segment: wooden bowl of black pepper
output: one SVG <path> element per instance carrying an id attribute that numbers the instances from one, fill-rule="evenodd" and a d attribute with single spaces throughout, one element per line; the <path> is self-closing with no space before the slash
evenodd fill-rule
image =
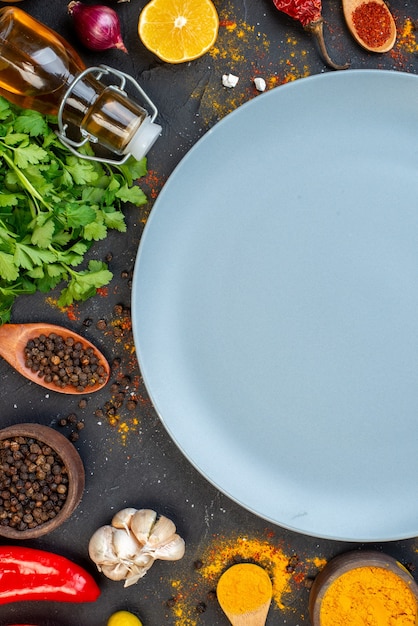
<path id="1" fill-rule="evenodd" d="M 0 477 L 0 536 L 12 539 L 32 539 L 52 532 L 71 516 L 81 500 L 85 484 L 85 473 L 82 461 L 73 444 L 62 434 L 50 427 L 31 423 L 21 423 L 0 430 L 0 466 L 2 470 Z"/>

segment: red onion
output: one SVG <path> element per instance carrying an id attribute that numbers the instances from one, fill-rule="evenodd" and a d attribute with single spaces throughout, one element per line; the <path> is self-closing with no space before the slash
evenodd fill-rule
<path id="1" fill-rule="evenodd" d="M 116 12 L 110 7 L 102 5 L 85 5 L 78 0 L 72 0 L 67 7 L 68 13 L 73 17 L 75 29 L 79 38 L 84 45 L 90 49 L 95 51 L 116 48 L 128 52 L 122 39 L 119 18 Z"/>

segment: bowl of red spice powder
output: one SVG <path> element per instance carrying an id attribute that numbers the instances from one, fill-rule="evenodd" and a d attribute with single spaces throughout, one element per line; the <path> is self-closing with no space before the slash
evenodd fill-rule
<path id="1" fill-rule="evenodd" d="M 309 602 L 309 610 L 312 626 L 355 626 L 359 624 L 370 624 L 406 626 L 416 626 L 418 615 L 418 586 L 411 573 L 395 558 L 376 551 L 352 551 L 340 555 L 332 559 L 316 577 L 311 588 Z"/>
<path id="2" fill-rule="evenodd" d="M 13 425 L 0 430 L 0 535 L 12 539 L 32 539 L 53 531 L 71 516 L 81 500 L 85 484 L 85 473 L 82 461 L 74 445 L 63 435 L 52 428 L 39 424 L 23 423 Z"/>

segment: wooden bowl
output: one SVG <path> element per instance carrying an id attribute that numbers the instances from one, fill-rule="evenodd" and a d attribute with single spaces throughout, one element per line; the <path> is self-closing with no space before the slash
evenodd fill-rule
<path id="1" fill-rule="evenodd" d="M 352 551 L 340 555 L 332 559 L 317 576 L 314 581 L 310 592 L 309 603 L 309 612 L 312 626 L 321 626 L 320 617 L 321 606 L 324 596 L 333 583 L 342 575 L 354 569 L 364 567 L 375 567 L 385 569 L 395 574 L 406 583 L 416 600 L 418 607 L 418 586 L 414 579 L 405 567 L 394 558 L 379 552 L 373 551 Z"/>
<path id="2" fill-rule="evenodd" d="M 0 535 L 9 539 L 32 539 L 44 535 L 53 531 L 69 518 L 80 502 L 83 494 L 85 483 L 85 473 L 82 461 L 77 451 L 73 445 L 64 435 L 49 427 L 38 424 L 24 423 L 13 425 L 0 430 L 0 440 L 19 437 L 31 438 L 50 447 L 60 459 L 67 471 L 68 479 L 67 490 L 65 499 L 56 515 L 51 519 L 42 522 L 33 528 L 28 528 L 20 530 L 7 524 L 2 524 L 0 518 Z"/>

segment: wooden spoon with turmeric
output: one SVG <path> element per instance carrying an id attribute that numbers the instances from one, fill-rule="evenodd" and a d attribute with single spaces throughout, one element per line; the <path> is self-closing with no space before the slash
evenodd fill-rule
<path id="1" fill-rule="evenodd" d="M 222 609 L 233 626 L 265 626 L 266 621 L 272 597 L 272 584 L 269 576 L 265 570 L 259 566 L 251 563 L 241 563 L 231 567 L 224 572 L 218 581 L 217 590 L 217 598 Z"/>

